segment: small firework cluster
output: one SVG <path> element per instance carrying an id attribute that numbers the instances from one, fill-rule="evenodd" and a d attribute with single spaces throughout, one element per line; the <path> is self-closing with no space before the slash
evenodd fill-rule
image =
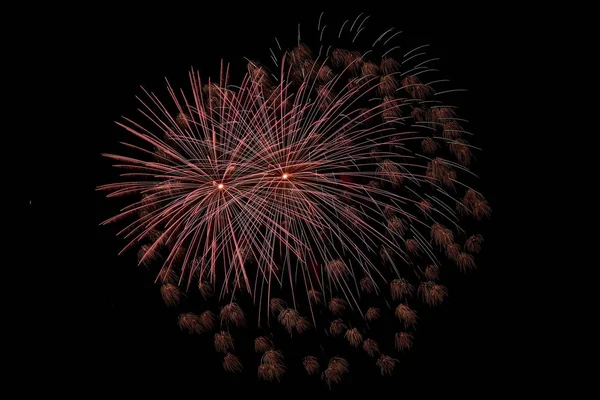
<path id="1" fill-rule="evenodd" d="M 129 241 L 124 250 L 137 247 L 140 264 L 157 268 L 161 295 L 168 307 L 182 307 L 177 321 L 181 330 L 194 335 L 213 335 L 215 351 L 223 354 L 223 368 L 231 373 L 246 370 L 234 344 L 240 329 L 267 333 L 257 335 L 253 347 L 259 356 L 257 377 L 271 382 L 283 379 L 289 358 L 276 346 L 281 334 L 291 337 L 307 352 L 300 360 L 308 376 L 318 376 L 329 386 L 340 382 L 352 367 L 338 350 L 331 353 L 322 345 L 313 349 L 301 339 L 312 331 L 326 340 L 341 340 L 348 352 L 359 352 L 386 376 L 392 373 L 400 353 L 412 348 L 419 304 L 435 306 L 443 302 L 449 292 L 441 282 L 446 264 L 453 264 L 463 271 L 475 268 L 474 254 L 481 251 L 483 236 L 466 232 L 461 221 L 468 216 L 477 221 L 491 214 L 490 206 L 482 195 L 468 184 L 474 149 L 467 141 L 468 134 L 454 108 L 441 101 L 444 93 L 430 77 L 433 71 L 417 48 L 396 59 L 389 44 L 396 34 L 390 29 L 376 38 L 371 49 L 361 52 L 352 48 L 320 46 L 318 52 L 301 43 L 275 59 L 273 68 L 253 61 L 239 87 L 232 85 L 226 66 L 217 82 L 203 82 L 198 73 L 190 73 L 191 94 L 181 96 L 169 86 L 173 109 L 151 94 L 142 114 L 151 122 L 147 127 L 130 120 L 121 125 L 145 145 L 129 144 L 140 156 L 107 155 L 126 171 L 127 181 L 101 186 L 113 196 L 132 195 L 140 196 L 108 223 L 131 217 L 132 222 L 121 231 Z M 344 23 L 335 38 L 358 38 L 365 20 Z M 323 39 L 323 28 L 319 20 L 319 37 Z M 201 296 L 189 295 L 196 288 Z"/>

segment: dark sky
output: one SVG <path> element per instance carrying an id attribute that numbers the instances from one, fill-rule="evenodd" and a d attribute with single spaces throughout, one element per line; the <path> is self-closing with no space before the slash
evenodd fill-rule
<path id="1" fill-rule="evenodd" d="M 178 331 L 173 313 L 165 308 L 149 273 L 136 267 L 132 256 L 116 256 L 123 242 L 114 238 L 116 227 L 97 226 L 118 209 L 93 189 L 114 177 L 110 164 L 98 154 L 116 149 L 123 132 L 113 123 L 123 115 L 134 115 L 140 86 L 161 92 L 166 77 L 175 82 L 185 82 L 190 66 L 215 75 L 221 58 L 239 64 L 244 56 L 266 60 L 273 35 L 293 42 L 297 22 L 314 27 L 322 9 L 290 3 L 289 9 L 256 7 L 237 8 L 225 3 L 213 9 L 187 8 L 133 12 L 116 9 L 91 10 L 35 25 L 37 34 L 24 28 L 13 64 L 19 87 L 16 98 L 21 147 L 35 139 L 36 148 L 28 153 L 22 172 L 28 175 L 19 189 L 26 212 L 25 238 L 38 246 L 24 256 L 39 268 L 27 272 L 32 292 L 41 294 L 42 300 L 31 303 L 40 337 L 29 348 L 27 357 L 43 360 L 36 366 L 52 387 L 76 390 L 74 381 L 86 387 L 85 394 L 100 389 L 117 394 L 126 389 L 138 393 L 186 391 L 196 396 L 254 395 L 278 392 L 283 394 L 324 389 L 321 383 L 313 388 L 304 380 L 288 379 L 272 388 L 256 382 L 255 378 L 231 378 L 201 346 Z M 442 58 L 438 64 L 443 76 L 452 80 L 455 86 L 470 90 L 457 101 L 484 151 L 475 166 L 482 179 L 480 187 L 494 210 L 493 218 L 482 226 L 486 239 L 478 270 L 447 282 L 451 295 L 446 305 L 421 317 L 415 349 L 402 358 L 394 376 L 386 379 L 353 376 L 352 391 L 343 388 L 332 393 L 351 393 L 355 390 L 366 394 L 400 396 L 404 393 L 487 394 L 518 379 L 503 367 L 510 336 L 515 334 L 510 322 L 512 302 L 506 288 L 516 268 L 506 264 L 507 233 L 513 229 L 505 220 L 512 210 L 502 206 L 513 171 L 504 167 L 507 150 L 504 94 L 506 87 L 505 66 L 510 63 L 507 31 L 498 28 L 489 11 L 440 9 L 433 6 L 391 9 L 384 5 L 357 10 L 345 8 L 325 12 L 324 19 L 336 23 L 364 11 L 371 16 L 367 29 L 382 32 L 392 25 L 404 31 L 405 39 L 416 46 L 428 43 L 430 55 Z M 55 369 L 61 359 L 72 368 L 60 373 Z M 22 360 L 17 369 L 26 372 L 33 368 Z M 19 317 L 26 321 L 32 317 L 23 312 Z"/>

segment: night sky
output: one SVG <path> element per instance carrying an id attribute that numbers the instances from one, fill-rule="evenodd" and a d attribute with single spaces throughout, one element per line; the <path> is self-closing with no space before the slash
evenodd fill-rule
<path id="1" fill-rule="evenodd" d="M 62 18 L 37 26 L 39 32 L 31 38 L 24 29 L 11 64 L 19 87 L 15 92 L 16 111 L 20 145 L 23 150 L 35 139 L 35 151 L 27 151 L 20 171 L 28 175 L 19 188 L 26 222 L 22 227 L 26 243 L 36 243 L 36 250 L 24 253 L 25 259 L 37 266 L 19 277 L 29 290 L 43 298 L 26 304 L 32 314 L 19 313 L 18 318 L 28 324 L 36 317 L 34 332 L 46 331 L 31 343 L 14 368 L 24 373 L 39 372 L 49 387 L 88 394 L 103 390 L 116 396 L 124 389 L 134 394 L 184 391 L 193 396 L 251 396 L 270 393 L 291 394 L 314 390 L 319 394 L 329 392 L 321 381 L 287 376 L 281 384 L 269 384 L 257 380 L 253 371 L 237 377 L 223 371 L 212 348 L 180 331 L 176 323 L 176 312 L 165 307 L 150 272 L 136 265 L 135 253 L 116 255 L 125 242 L 115 236 L 119 226 L 99 227 L 99 223 L 118 211 L 119 204 L 94 191 L 97 185 L 111 182 L 117 175 L 100 153 L 119 151 L 118 141 L 129 138 L 114 122 L 122 116 L 136 117 L 136 96 L 142 94 L 141 86 L 161 94 L 166 76 L 172 83 L 185 85 L 190 67 L 199 68 L 204 75 L 216 76 L 221 59 L 244 66 L 243 57 L 268 61 L 273 36 L 286 43 L 295 42 L 297 22 L 314 32 L 320 12 L 325 11 L 324 20 L 336 24 L 363 11 L 371 16 L 366 29 L 381 32 L 392 26 L 404 31 L 403 38 L 414 45 L 429 44 L 429 55 L 439 58 L 440 77 L 451 79 L 455 87 L 469 89 L 452 99 L 476 136 L 473 143 L 485 150 L 476 154 L 475 170 L 482 177 L 478 187 L 486 196 L 493 210 L 492 218 L 480 225 L 485 241 L 482 254 L 477 258 L 478 270 L 465 274 L 456 273 L 444 281 L 451 294 L 445 304 L 420 315 L 414 349 L 402 356 L 393 376 L 381 378 L 376 370 L 355 373 L 331 393 L 401 396 L 405 393 L 483 394 L 494 392 L 517 378 L 503 368 L 510 326 L 506 284 L 514 270 L 507 271 L 507 217 L 512 211 L 502 204 L 512 173 L 502 166 L 507 153 L 501 94 L 507 87 L 502 75 L 506 38 L 488 18 L 470 16 L 470 10 L 433 9 L 429 7 L 391 10 L 386 7 L 329 10 L 289 3 L 290 9 L 235 8 L 228 3 L 217 9 L 187 8 L 133 12 L 121 10 L 88 10 L 76 18 Z M 68 372 L 56 371 L 61 364 L 68 364 Z"/>

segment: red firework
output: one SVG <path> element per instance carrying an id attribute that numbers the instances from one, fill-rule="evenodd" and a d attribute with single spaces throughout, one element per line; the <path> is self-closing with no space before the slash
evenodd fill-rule
<path id="1" fill-rule="evenodd" d="M 446 258 L 464 271 L 476 267 L 473 254 L 481 251 L 483 236 L 467 233 L 460 223 L 464 216 L 480 220 L 492 211 L 484 196 L 467 184 L 473 149 L 465 139 L 467 133 L 455 110 L 441 100 L 449 90 L 438 90 L 427 62 L 419 60 L 420 52 L 408 51 L 395 60 L 396 47 L 388 45 L 397 35 L 390 29 L 378 37 L 366 52 L 353 48 L 320 46 L 318 53 L 304 43 L 282 52 L 272 68 L 250 61 L 247 73 L 238 85 L 232 85 L 228 67 L 223 65 L 218 81 L 203 81 L 198 72 L 190 71 L 190 90 L 186 93 L 168 86 L 170 105 L 148 92 L 142 113 L 149 123 L 143 124 L 127 119 L 119 124 L 139 141 L 127 144 L 133 155 L 105 154 L 124 170 L 124 181 L 100 186 L 110 196 L 137 196 L 125 209 L 104 223 L 130 220 L 120 233 L 129 241 L 123 250 L 137 248 L 140 264 L 157 265 L 162 297 L 167 305 L 190 307 L 191 300 L 182 294 L 197 287 L 204 300 L 217 297 L 218 310 L 209 302 L 201 303 L 202 312 L 185 311 L 178 316 L 180 329 L 193 334 L 212 332 L 215 350 L 224 354 L 223 367 L 230 372 L 242 372 L 242 361 L 235 355 L 234 334 L 241 329 L 267 330 L 268 334 L 257 336 L 253 348 L 263 355 L 258 366 L 258 378 L 278 382 L 286 372 L 283 352 L 276 350 L 278 331 L 296 337 L 312 329 L 344 340 L 349 348 L 362 348 L 364 355 L 385 375 L 391 374 L 398 360 L 381 351 L 405 351 L 413 345 L 412 330 L 419 319 L 413 305 L 418 300 L 434 307 L 445 299 L 448 288 L 437 282 Z M 351 369 L 347 360 L 322 348 L 301 359 L 307 374 L 319 376 L 329 385 L 340 382 Z M 368 332 L 386 315 L 391 315 L 401 332 L 376 342 Z M 360 18 L 344 23 L 335 38 L 350 37 L 352 47 L 366 20 Z M 249 303 L 258 318 L 249 320 L 244 304 Z M 323 39 L 324 28 L 319 18 L 319 39 Z"/>

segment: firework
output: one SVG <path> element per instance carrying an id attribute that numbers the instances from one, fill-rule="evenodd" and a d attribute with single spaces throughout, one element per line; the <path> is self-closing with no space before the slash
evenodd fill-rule
<path id="1" fill-rule="evenodd" d="M 345 334 L 345 337 L 350 345 L 353 347 L 358 347 L 362 342 L 362 335 L 358 330 L 357 328 L 351 328 L 353 329 L 348 329 Z"/>
<path id="2" fill-rule="evenodd" d="M 430 265 L 425 268 L 425 270 L 423 274 L 426 279 L 433 281 L 439 278 L 439 267 L 435 265 Z"/>
<path id="3" fill-rule="evenodd" d="M 206 332 L 205 326 L 203 325 L 201 317 L 193 313 L 184 313 L 179 316 L 178 324 L 181 329 L 191 334 L 200 334 Z"/>
<path id="4" fill-rule="evenodd" d="M 389 356 L 385 355 L 381 355 L 377 361 L 376 364 L 380 368 L 382 376 L 383 375 L 391 375 L 397 361 L 397 360 Z"/>
<path id="5" fill-rule="evenodd" d="M 396 349 L 402 351 L 406 349 L 410 349 L 412 347 L 413 337 L 410 333 L 404 332 L 400 332 L 395 334 L 395 345 Z"/>
<path id="6" fill-rule="evenodd" d="M 226 371 L 233 372 L 239 372 L 243 370 L 243 367 L 240 361 L 237 356 L 236 356 L 232 354 L 228 353 L 224 356 L 223 363 L 223 367 Z"/>
<path id="7" fill-rule="evenodd" d="M 175 306 L 179 304 L 181 296 L 181 292 L 179 288 L 172 284 L 168 283 L 162 285 L 160 291 L 161 289 L 161 295 L 165 303 L 169 306 Z"/>
<path id="8" fill-rule="evenodd" d="M 336 320 L 331 321 L 329 329 L 330 333 L 334 336 L 337 336 L 344 332 L 347 328 L 347 327 L 343 321 L 344 320 L 338 319 L 334 319 Z"/>
<path id="9" fill-rule="evenodd" d="M 395 314 L 398 319 L 403 323 L 405 327 L 411 327 L 415 325 L 417 321 L 417 315 L 415 311 L 405 304 L 399 304 L 395 310 Z"/>
<path id="10" fill-rule="evenodd" d="M 322 378 L 330 387 L 332 383 L 339 383 L 344 375 L 349 371 L 349 363 L 344 359 L 340 357 L 334 357 L 329 360 L 328 366 L 322 374 Z"/>
<path id="11" fill-rule="evenodd" d="M 432 306 L 439 304 L 443 301 L 448 294 L 446 287 L 442 285 L 437 284 L 431 281 L 427 281 L 420 284 L 418 291 L 422 298 L 424 302 Z"/>
<path id="12" fill-rule="evenodd" d="M 221 331 L 214 335 L 214 346 L 217 352 L 221 352 L 226 353 L 230 350 L 233 350 L 233 339 L 230 333 L 225 331 Z"/>
<path id="13" fill-rule="evenodd" d="M 481 250 L 481 246 L 483 242 L 483 237 L 480 235 L 474 235 L 472 236 L 466 240 L 465 246 L 465 250 L 472 253 L 479 253 Z"/>
<path id="14" fill-rule="evenodd" d="M 156 270 L 161 294 L 167 306 L 188 308 L 178 316 L 181 330 L 193 334 L 212 332 L 215 351 L 224 353 L 223 368 L 230 372 L 242 372 L 241 360 L 234 353 L 234 336 L 242 329 L 268 330 L 267 336 L 255 335 L 254 350 L 262 355 L 258 368 L 258 378 L 278 382 L 286 371 L 283 352 L 276 350 L 279 333 L 296 338 L 311 330 L 344 341 L 349 351 L 362 345 L 363 355 L 385 375 L 391 374 L 398 360 L 381 352 L 410 349 L 418 317 L 414 305 L 418 300 L 432 307 L 444 301 L 449 291 L 438 281 L 443 267 L 450 263 L 465 271 L 475 268 L 474 254 L 481 252 L 483 236 L 466 232 L 462 222 L 465 218 L 480 220 L 492 212 L 484 196 L 471 186 L 474 147 L 467 142 L 468 133 L 455 108 L 444 103 L 444 89 L 421 52 L 390 45 L 397 36 L 391 29 L 375 37 L 371 48 L 357 50 L 356 39 L 363 32 L 366 19 L 361 16 L 340 26 L 332 46 L 324 46 L 324 26 L 319 18 L 318 36 L 322 43 L 313 48 L 299 41 L 293 48 L 272 51 L 273 66 L 251 61 L 242 80 L 232 83 L 229 66 L 223 65 L 218 80 L 203 80 L 198 72 L 191 70 L 189 92 L 168 87 L 169 103 L 148 92 L 142 111 L 146 124 L 127 119 L 119 124 L 139 142 L 127 144 L 133 155 L 107 154 L 123 172 L 124 181 L 101 186 L 111 197 L 128 196 L 134 200 L 106 224 L 128 219 L 120 233 L 128 240 L 123 250 L 136 249 L 139 263 Z M 324 356 L 305 355 L 301 361 L 308 376 L 320 374 L 326 385 L 338 384 L 350 370 L 348 361 L 322 347 L 305 351 Z M 375 341 L 368 332 L 388 314 L 401 331 L 391 340 Z M 183 293 L 198 289 L 203 300 L 198 303 Z M 197 306 L 205 310 L 196 315 Z"/>
<path id="15" fill-rule="evenodd" d="M 264 337 L 259 337 L 255 339 L 255 351 L 261 353 L 263 353 L 267 351 L 272 349 L 273 347 L 272 341 L 268 338 L 263 336 Z"/>
<path id="16" fill-rule="evenodd" d="M 371 307 L 366 311 L 365 315 L 365 319 L 368 321 L 373 321 L 379 318 L 380 314 L 380 312 L 379 308 L 375 307 Z"/>
<path id="17" fill-rule="evenodd" d="M 369 338 L 364 341 L 362 346 L 364 351 L 370 356 L 372 357 L 379 352 L 379 346 L 377 342 L 374 340 Z"/>
<path id="18" fill-rule="evenodd" d="M 313 356 L 308 356 L 304 358 L 303 363 L 304 368 L 308 375 L 313 375 L 319 372 L 320 368 L 320 366 L 317 358 Z"/>

